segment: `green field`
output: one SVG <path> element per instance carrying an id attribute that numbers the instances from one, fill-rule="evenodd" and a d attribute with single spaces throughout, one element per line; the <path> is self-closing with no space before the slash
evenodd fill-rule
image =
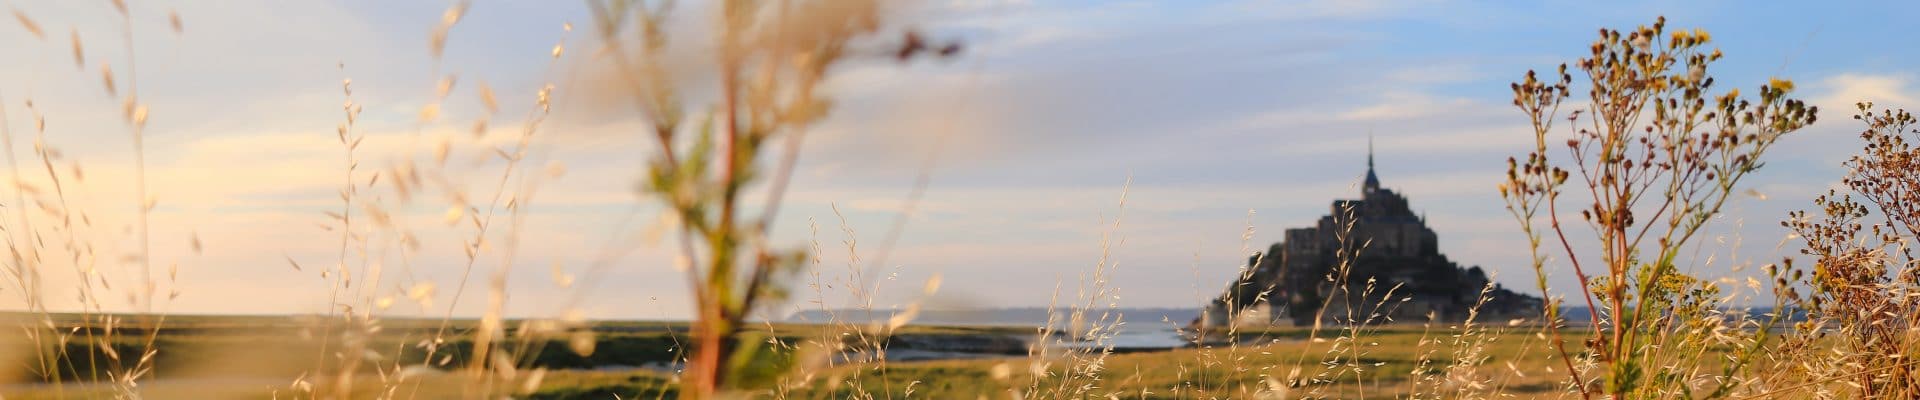
<path id="1" fill-rule="evenodd" d="M 1106 355 L 1055 349 L 1030 357 L 1025 348 L 1005 346 L 1007 339 L 1033 337 L 1032 328 L 903 326 L 888 338 L 867 338 L 895 353 L 941 342 L 1002 343 L 1001 347 L 968 358 L 924 361 L 880 361 L 856 357 L 800 368 L 806 346 L 839 336 L 852 353 L 862 348 L 860 333 L 845 326 L 761 324 L 755 333 L 764 339 L 751 373 L 764 375 L 741 377 L 741 388 L 764 398 L 1008 398 L 1017 392 L 1153 398 L 1245 397 L 1279 388 L 1274 385 L 1293 376 L 1304 384 L 1284 389 L 1341 398 L 1403 397 L 1416 392 L 1429 393 L 1454 385 L 1477 384 L 1507 394 L 1550 393 L 1565 377 L 1547 371 L 1559 363 L 1526 326 L 1499 333 L 1482 330 L 1460 339 L 1448 327 L 1394 326 L 1359 331 L 1282 329 L 1238 333 L 1239 340 L 1203 347 Z M 424 360 L 419 341 L 440 328 L 437 320 L 384 320 L 379 334 L 371 338 L 369 359 L 397 368 L 361 368 L 353 397 L 379 397 L 384 390 L 399 398 L 465 398 L 486 385 L 532 398 L 591 399 L 671 397 L 676 385 L 671 363 L 682 356 L 686 325 L 672 322 L 612 321 L 591 324 L 595 345 L 591 354 L 576 354 L 561 337 L 513 346 L 520 375 L 477 377 L 465 372 L 474 320 L 449 323 L 454 336 L 434 360 Z M 335 368 L 339 354 L 323 354 L 342 345 L 312 338 L 342 336 L 322 333 L 327 324 L 309 318 L 174 316 L 152 338 L 156 348 L 153 379 L 139 386 L 145 398 L 269 398 L 292 393 L 298 380 L 315 369 Z M 11 399 L 93 397 L 111 395 L 112 385 L 99 383 L 113 366 L 84 337 L 101 333 L 72 319 L 54 322 L 71 333 L 60 385 L 15 370 L 0 388 L 0 396 Z M 135 354 L 154 332 L 130 317 L 126 326 L 115 329 L 116 352 Z M 0 347 L 28 350 L 32 344 L 16 330 L 0 336 Z M 31 362 L 18 356 L 34 353 L 15 351 L 11 363 Z M 405 379 L 389 373 L 400 369 L 412 369 Z M 538 369 L 541 376 L 530 384 L 527 376 Z M 1465 368 L 1448 368 L 1465 359 Z"/>

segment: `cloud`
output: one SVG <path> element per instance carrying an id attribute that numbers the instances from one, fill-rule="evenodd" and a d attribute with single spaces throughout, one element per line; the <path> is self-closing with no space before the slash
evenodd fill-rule
<path id="1" fill-rule="evenodd" d="M 1821 106 L 1825 112 L 1852 112 L 1854 104 L 1858 102 L 1875 102 L 1877 107 L 1890 108 L 1920 106 L 1920 101 L 1916 101 L 1916 90 L 1908 87 L 1912 80 L 1906 75 L 1878 75 L 1851 73 L 1842 73 L 1819 81 L 1817 88 L 1826 92 L 1811 100 L 1816 104 Z"/>
<path id="2" fill-rule="evenodd" d="M 1382 179 L 1429 213 L 1445 252 L 1462 263 L 1488 266 L 1512 286 L 1532 287 L 1523 241 L 1492 189 L 1506 156 L 1527 148 L 1524 120 L 1506 104 L 1504 75 L 1564 59 L 1531 47 L 1538 42 L 1585 44 L 1596 22 L 1584 11 L 1545 20 L 1510 14 L 1511 23 L 1485 24 L 1472 5 L 1363 1 L 1057 2 L 971 1 L 909 10 L 904 23 L 968 43 L 966 56 L 951 62 L 854 61 L 837 70 L 826 89 L 835 99 L 833 116 L 814 128 L 774 237 L 783 246 L 824 242 L 823 269 L 846 264 L 835 204 L 870 258 L 930 156 L 934 180 L 882 274 L 913 283 L 935 272 L 994 306 L 1043 305 L 1058 283 L 1070 285 L 1104 254 L 1122 263 L 1113 284 L 1127 291 L 1126 305 L 1191 306 L 1224 282 L 1244 259 L 1243 233 L 1255 226 L 1248 248 L 1261 250 L 1284 229 L 1313 223 L 1334 199 L 1354 197 L 1371 131 Z M 138 24 L 141 96 L 155 111 L 147 138 L 149 184 L 160 201 L 153 215 L 156 263 L 182 263 L 180 312 L 304 312 L 324 309 L 317 269 L 339 262 L 339 232 L 321 228 L 336 211 L 345 159 L 331 133 L 340 120 L 340 78 L 354 78 L 355 101 L 366 106 L 360 179 L 400 162 L 428 160 L 437 139 L 454 142 L 442 186 L 488 198 L 503 166 L 494 154 L 517 136 L 520 116 L 546 81 L 546 61 L 562 20 L 587 25 L 580 6 L 476 5 L 439 63 L 425 53 L 425 36 L 441 5 L 304 4 L 268 6 L 181 4 L 189 32 L 175 38 L 159 24 Z M 494 246 L 473 268 L 475 275 L 510 267 L 514 314 L 557 311 L 575 292 L 553 288 L 547 266 L 557 262 L 572 273 L 603 264 L 585 305 L 597 317 L 685 317 L 685 291 L 657 235 L 656 207 L 636 198 L 634 187 L 651 146 L 619 74 L 590 52 L 598 44 L 575 33 L 569 58 L 554 71 L 555 108 L 523 167 L 534 172 L 554 160 L 565 164 L 566 176 L 542 180 L 525 220 L 512 226 L 524 242 L 510 261 Z M 75 72 L 66 43 L 0 40 L 0 50 L 25 61 L 0 65 L 0 93 L 19 133 L 22 99 L 32 97 L 49 119 L 48 144 L 66 153 L 55 168 L 85 167 L 86 181 L 68 181 L 73 209 L 86 209 L 93 224 L 80 233 L 108 261 L 133 249 L 132 147 L 115 101 L 100 88 L 98 63 L 119 67 L 116 21 L 100 5 L 21 4 L 54 33 L 77 27 L 87 41 L 88 69 Z M 1806 81 L 1807 92 L 1826 112 L 1821 124 L 1788 139 L 1753 183 L 1771 198 L 1735 200 L 1738 217 L 1754 222 L 1727 230 L 1751 238 L 1778 237 L 1768 223 L 1838 177 L 1837 163 L 1853 150 L 1847 113 L 1856 100 L 1913 108 L 1912 71 L 1851 69 Z M 444 223 L 447 199 L 436 194 L 393 209 L 424 249 L 409 260 L 380 245 L 366 250 L 389 271 L 374 293 L 390 293 L 401 282 L 436 281 L 445 295 L 466 270 L 463 242 L 474 238 L 469 222 Z M 702 22 L 673 26 L 690 44 L 673 47 L 667 61 L 695 109 L 712 90 Z M 419 126 L 414 115 L 432 96 L 436 71 L 460 75 L 439 121 Z M 482 81 L 493 87 L 511 117 L 495 116 L 485 137 L 471 138 L 468 128 L 484 114 L 472 91 Z M 1780 40 L 1761 31 L 1752 39 L 1715 31 L 1729 49 Z M 119 288 L 131 284 L 127 262 L 101 262 Z M 1118 245 L 1102 250 L 1099 238 L 1119 216 Z M 910 299 L 918 285 L 900 284 L 881 303 Z M 198 234 L 208 254 L 193 256 L 184 239 Z M 1124 210 L 1116 204 L 1124 181 L 1134 181 Z M 284 265 L 288 255 L 308 266 L 303 272 Z M 476 291 L 458 312 L 477 311 Z M 35 173 L 27 181 L 40 189 L 52 185 Z M 506 226 L 488 238 L 504 247 Z M 139 8 L 141 17 L 164 16 L 163 10 Z M 1803 69 L 1841 61 L 1806 60 Z M 697 8 L 681 14 L 703 22 Z"/>
<path id="3" fill-rule="evenodd" d="M 1388 74 L 1387 79 L 1408 84 L 1423 85 L 1471 82 L 1486 76 L 1485 65 L 1473 63 L 1455 62 L 1436 62 L 1397 69 Z"/>
<path id="4" fill-rule="evenodd" d="M 1472 113 L 1468 117 L 1481 117 L 1491 113 L 1486 104 L 1473 99 L 1463 98 L 1441 98 L 1423 93 L 1411 92 L 1391 92 L 1384 95 L 1381 103 L 1346 111 L 1339 114 L 1339 119 L 1347 121 L 1373 121 L 1427 119 Z"/>
<path id="5" fill-rule="evenodd" d="M 1238 13 L 1244 13 L 1265 19 L 1311 21 L 1360 19 L 1370 19 L 1404 14 L 1437 1 L 1407 1 L 1355 0 L 1349 1 L 1327 0 L 1297 0 L 1275 1 L 1241 0 L 1227 3 L 1220 8 Z"/>
<path id="6" fill-rule="evenodd" d="M 1368 148 L 1370 137 L 1384 158 L 1417 156 L 1424 160 L 1437 161 L 1434 157 L 1461 159 L 1477 157 L 1481 154 L 1522 148 L 1531 141 L 1524 123 L 1509 105 L 1474 98 L 1442 96 L 1418 89 L 1399 89 L 1371 96 L 1370 102 L 1321 105 L 1312 107 L 1289 107 L 1253 114 L 1224 125 L 1219 129 L 1257 134 L 1265 132 L 1292 132 L 1286 140 L 1273 142 L 1267 150 L 1272 154 L 1307 155 L 1356 152 Z"/>

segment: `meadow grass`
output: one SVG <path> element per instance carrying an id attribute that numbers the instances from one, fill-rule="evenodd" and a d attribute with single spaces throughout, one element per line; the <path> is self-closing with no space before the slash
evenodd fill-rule
<path id="1" fill-rule="evenodd" d="M 785 394 L 786 398 L 842 398 L 867 396 L 905 398 L 1004 398 L 1012 391 L 1023 390 L 1036 371 L 1025 367 L 1023 356 L 1009 355 L 981 359 L 890 362 L 885 377 L 872 368 L 848 364 L 819 372 L 819 381 L 807 383 Z M 1203 348 L 1106 355 L 1105 368 L 1098 372 L 1102 385 L 1087 397 L 1154 398 L 1242 398 L 1268 388 L 1268 377 L 1255 371 L 1202 362 Z M 1359 374 L 1373 389 L 1374 398 L 1402 398 L 1415 392 L 1426 330 L 1416 326 L 1385 327 L 1368 338 L 1377 349 L 1361 360 L 1369 366 Z M 626 399 L 676 390 L 667 371 L 630 369 L 601 371 L 558 369 L 549 372 L 529 398 L 611 398 L 598 395 L 617 394 Z M 192 390 L 215 390 L 223 393 L 271 395 L 275 377 L 290 371 L 259 371 L 251 376 L 234 370 L 170 377 L 182 382 L 152 389 L 148 398 L 188 398 Z M 1246 356 L 1237 362 L 1248 365 L 1287 364 L 1298 354 L 1324 354 L 1333 347 L 1333 341 L 1307 341 L 1307 328 L 1266 330 L 1247 334 L 1241 349 Z M 627 336 L 602 335 L 601 348 L 622 355 L 574 366 L 564 365 L 571 360 L 540 360 L 558 367 L 609 367 L 644 360 L 666 361 L 674 358 L 657 346 L 668 343 L 661 333 L 638 333 Z M 162 341 L 164 348 L 192 354 L 195 344 L 270 351 L 288 344 L 267 337 L 235 337 L 195 331 Z M 1510 393 L 1548 393 L 1558 389 L 1558 376 L 1546 374 L 1502 377 L 1511 386 Z M 1522 343 L 1529 334 L 1507 333 L 1493 336 L 1487 353 L 1497 359 L 1524 359 Z M 902 330 L 919 334 L 977 335 L 982 334 L 1018 334 L 1005 328 L 923 327 Z M 25 390 L 0 390 L 8 398 L 53 398 L 45 387 Z M 827 326 L 786 325 L 781 331 L 793 338 L 806 337 Z M 1543 370 L 1551 360 L 1537 358 L 1514 366 L 1522 370 Z M 1341 390 L 1344 382 L 1324 383 L 1332 397 L 1352 398 L 1354 393 Z M 429 376 L 412 383 L 428 389 L 455 377 Z M 453 398 L 460 394 L 423 389 L 420 398 Z M 1206 387 L 1180 376 L 1210 376 Z M 1063 364 L 1041 375 L 1067 373 Z M 621 347 L 631 347 L 642 354 L 623 351 Z M 850 379 L 844 375 L 861 375 L 864 379 Z M 1428 357 L 1426 361 L 1451 361 Z"/>

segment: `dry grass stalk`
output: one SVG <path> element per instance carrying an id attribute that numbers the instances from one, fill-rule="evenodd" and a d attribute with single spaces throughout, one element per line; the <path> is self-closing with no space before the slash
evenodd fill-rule
<path id="1" fill-rule="evenodd" d="M 1061 299 L 1058 286 L 1048 306 L 1048 321 L 1036 329 L 1035 338 L 1029 342 L 1027 366 L 1029 379 L 1026 389 L 1010 389 L 1015 396 L 1041 398 L 1078 398 L 1119 395 L 1111 390 L 1101 390 L 1106 373 L 1106 360 L 1113 353 L 1115 336 L 1126 324 L 1118 306 L 1119 290 L 1110 285 L 1111 276 L 1118 263 L 1111 254 L 1114 248 L 1124 243 L 1124 238 L 1117 237 L 1131 187 L 1130 177 L 1122 190 L 1114 217 L 1107 222 L 1100 241 L 1100 257 L 1089 275 L 1083 276 L 1064 309 L 1059 306 Z"/>

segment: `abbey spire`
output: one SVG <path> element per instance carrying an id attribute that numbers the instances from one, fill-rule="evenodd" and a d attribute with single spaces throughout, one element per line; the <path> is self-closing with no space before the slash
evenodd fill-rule
<path id="1" fill-rule="evenodd" d="M 1367 170 L 1363 185 L 1363 193 L 1371 193 L 1379 189 L 1379 180 L 1375 172 L 1374 165 L 1374 153 L 1373 136 L 1370 131 L 1368 139 Z"/>

